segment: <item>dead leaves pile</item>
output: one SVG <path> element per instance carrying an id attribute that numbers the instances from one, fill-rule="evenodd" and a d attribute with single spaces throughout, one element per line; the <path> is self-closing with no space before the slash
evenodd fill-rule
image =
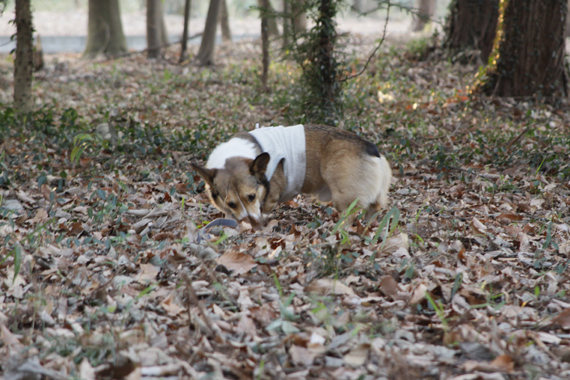
<path id="1" fill-rule="evenodd" d="M 208 228 L 207 223 L 221 217 L 202 194 L 196 194 L 183 157 L 166 168 L 162 157 L 148 157 L 143 164 L 131 163 L 105 173 L 102 165 L 111 155 L 86 160 L 79 165 L 64 166 L 68 152 L 55 154 L 57 147 L 49 147 L 54 167 L 67 170 L 67 181 L 54 186 L 54 177 L 39 186 L 29 156 L 13 163 L 23 180 L 1 189 L 0 239 L 4 242 L 0 267 L 0 363 L 5 379 L 36 378 L 100 378 L 331 379 L 448 379 L 461 380 L 538 378 L 561 379 L 570 377 L 570 308 L 568 268 L 570 249 L 570 182 L 532 171 L 524 164 L 502 167 L 472 162 L 458 174 L 441 175 L 431 161 L 419 158 L 392 162 L 400 171 L 392 186 L 392 205 L 402 212 L 397 229 L 375 241 L 378 225 L 368 228 L 360 224 L 332 233 L 340 216 L 329 206 L 299 198 L 276 209 L 264 230 L 254 233 L 243 225 L 218 225 Z M 2 148 L 16 156 L 5 141 Z M 160 118 L 168 112 L 158 106 Z M 455 145 L 471 143 L 457 138 Z"/>

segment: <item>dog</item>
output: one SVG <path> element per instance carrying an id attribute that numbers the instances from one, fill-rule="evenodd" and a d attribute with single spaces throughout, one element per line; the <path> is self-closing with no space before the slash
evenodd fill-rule
<path id="1" fill-rule="evenodd" d="M 228 141 L 216 147 L 210 155 L 205 167 L 193 163 L 192 167 L 204 180 L 207 194 L 215 207 L 239 221 L 247 221 L 258 231 L 263 223 L 262 215 L 271 212 L 278 203 L 287 201 L 299 194 L 310 194 L 325 202 L 332 200 L 335 208 L 340 212 L 345 211 L 357 199 L 357 206 L 366 210 L 365 219 L 369 220 L 375 213 L 386 207 L 392 174 L 388 162 L 375 145 L 353 133 L 332 127 L 320 125 L 298 125 L 289 127 L 282 126 L 259 128 L 249 132 L 240 132 Z M 347 222 L 352 224 L 356 215 L 352 214 Z"/>

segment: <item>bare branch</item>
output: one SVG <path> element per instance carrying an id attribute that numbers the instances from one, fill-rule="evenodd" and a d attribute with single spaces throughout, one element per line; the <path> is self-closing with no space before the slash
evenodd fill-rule
<path id="1" fill-rule="evenodd" d="M 340 80 L 340 82 L 343 82 L 354 78 L 359 76 L 363 74 L 367 68 L 371 60 L 382 45 L 385 39 L 389 18 L 391 3 L 388 3 L 387 11 L 386 16 L 385 23 L 383 31 L 383 34 L 378 44 L 373 51 L 369 56 L 364 66 L 360 72 L 356 74 L 352 75 Z"/>

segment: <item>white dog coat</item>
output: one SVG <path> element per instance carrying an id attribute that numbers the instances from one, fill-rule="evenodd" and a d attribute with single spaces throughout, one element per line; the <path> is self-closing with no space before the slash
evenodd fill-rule
<path id="1" fill-rule="evenodd" d="M 268 152 L 271 158 L 266 170 L 266 178 L 270 181 L 279 163 L 284 159 L 284 174 L 287 181 L 287 185 L 278 202 L 284 202 L 291 199 L 301 192 L 304 183 L 306 170 L 306 146 L 304 128 L 303 124 L 294 126 L 288 127 L 279 126 L 275 127 L 260 128 L 249 132 L 258 142 L 263 152 Z"/>

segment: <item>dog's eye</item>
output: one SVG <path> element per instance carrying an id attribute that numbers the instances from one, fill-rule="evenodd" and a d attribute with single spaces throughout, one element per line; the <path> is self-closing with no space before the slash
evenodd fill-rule
<path id="1" fill-rule="evenodd" d="M 254 201 L 256 196 L 254 195 L 256 194 L 252 194 L 248 196 L 248 198 L 249 202 L 253 202 Z"/>
<path id="2" fill-rule="evenodd" d="M 234 202 L 230 202 L 229 201 L 228 206 L 233 209 L 237 208 L 237 206 Z"/>

